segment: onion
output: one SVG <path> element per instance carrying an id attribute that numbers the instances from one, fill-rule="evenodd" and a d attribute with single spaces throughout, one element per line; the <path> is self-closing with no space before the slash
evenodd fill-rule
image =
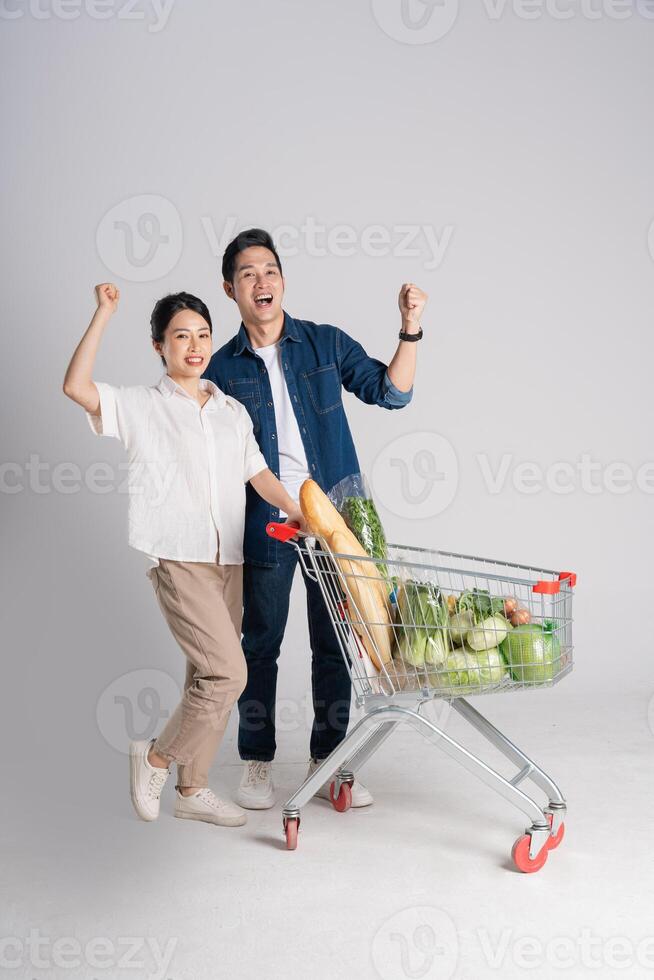
<path id="1" fill-rule="evenodd" d="M 529 610 L 525 608 L 518 608 L 510 615 L 510 621 L 512 626 L 515 627 L 528 624 L 531 620 L 531 616 Z"/>

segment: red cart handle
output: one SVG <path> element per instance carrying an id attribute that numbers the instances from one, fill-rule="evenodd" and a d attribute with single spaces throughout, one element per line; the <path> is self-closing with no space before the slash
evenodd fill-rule
<path id="1" fill-rule="evenodd" d="M 533 587 L 533 592 L 552 595 L 560 593 L 560 582 L 567 580 L 572 589 L 577 584 L 577 577 L 576 573 L 570 572 L 559 572 L 558 581 L 542 580 L 536 583 Z"/>
<path id="2" fill-rule="evenodd" d="M 279 541 L 286 542 L 295 537 L 299 529 L 298 525 L 291 523 L 282 523 L 270 522 L 266 527 L 266 533 L 272 538 Z"/>

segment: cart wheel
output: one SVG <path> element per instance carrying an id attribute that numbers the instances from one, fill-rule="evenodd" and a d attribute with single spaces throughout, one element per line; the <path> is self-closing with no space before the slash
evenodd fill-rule
<path id="1" fill-rule="evenodd" d="M 531 839 L 530 834 L 525 834 L 516 840 L 512 849 L 512 858 L 518 870 L 524 873 L 532 873 L 541 869 L 545 863 L 549 852 L 546 844 L 533 860 L 529 855 L 529 850 Z"/>
<path id="2" fill-rule="evenodd" d="M 352 801 L 352 795 L 351 786 L 347 783 L 341 784 L 339 795 L 335 799 L 335 784 L 333 781 L 330 785 L 330 798 L 335 810 L 339 812 L 345 812 L 351 807 Z"/>
<path id="3" fill-rule="evenodd" d="M 548 850 L 556 849 L 561 843 L 565 834 L 565 825 L 562 821 L 556 834 L 548 838 L 547 845 Z M 551 828 L 553 821 L 553 814 L 549 813 L 546 816 Z"/>
<path id="4" fill-rule="evenodd" d="M 287 849 L 290 850 L 295 850 L 297 847 L 297 842 L 299 822 L 299 818 L 286 818 L 284 821 L 284 827 Z"/>

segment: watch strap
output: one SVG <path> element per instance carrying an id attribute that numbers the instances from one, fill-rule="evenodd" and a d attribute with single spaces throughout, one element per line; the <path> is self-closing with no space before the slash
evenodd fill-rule
<path id="1" fill-rule="evenodd" d="M 421 326 L 417 334 L 411 334 L 401 331 L 399 333 L 399 339 L 403 341 L 414 342 L 421 340 L 423 336 L 423 331 Z"/>

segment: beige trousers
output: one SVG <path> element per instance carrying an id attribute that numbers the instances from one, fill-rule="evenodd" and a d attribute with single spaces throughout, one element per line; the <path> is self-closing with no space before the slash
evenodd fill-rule
<path id="1" fill-rule="evenodd" d="M 187 659 L 185 684 L 182 700 L 156 741 L 154 751 L 176 762 L 178 770 L 178 787 L 207 787 L 209 769 L 221 741 L 231 710 L 246 685 L 247 669 L 240 641 L 242 613 L 242 566 L 195 562 L 183 562 L 162 559 L 150 574 L 160 607 L 172 633 Z"/>

